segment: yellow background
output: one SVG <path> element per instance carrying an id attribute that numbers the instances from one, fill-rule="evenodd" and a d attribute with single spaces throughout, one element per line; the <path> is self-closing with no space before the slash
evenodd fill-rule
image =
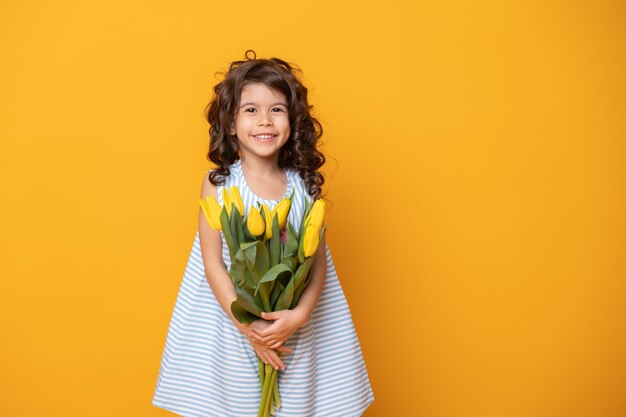
<path id="1" fill-rule="evenodd" d="M 53 416 L 172 416 L 151 404 L 167 328 L 196 229 L 201 177 L 207 169 L 208 126 L 201 115 L 218 79 L 213 76 L 252 47 L 260 57 L 277 56 L 302 67 L 315 113 L 325 128 L 323 149 L 327 155 L 327 240 L 352 312 L 375 395 L 366 417 L 616 417 L 626 415 L 626 121 L 626 7 L 620 1 L 309 2 L 121 2 L 83 2 L 75 1 L 3 2 L 0 8 L 0 188 L 1 193 L 0 334 L 0 415 L 10 417 Z"/>

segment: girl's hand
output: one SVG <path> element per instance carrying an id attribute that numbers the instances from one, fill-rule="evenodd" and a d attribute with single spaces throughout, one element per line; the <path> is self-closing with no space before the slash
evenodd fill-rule
<path id="1" fill-rule="evenodd" d="M 253 341 L 259 342 L 265 346 L 272 349 L 276 349 L 280 347 L 304 324 L 301 316 L 297 311 L 287 309 L 273 312 L 263 312 L 262 317 L 267 320 L 273 320 L 273 322 L 268 322 L 258 320 L 252 323 L 249 328 L 249 332 Z"/>
<path id="2" fill-rule="evenodd" d="M 251 339 L 248 339 L 251 345 L 257 354 L 257 355 L 264 363 L 269 364 L 276 369 L 284 370 L 285 366 L 281 359 L 278 356 L 276 350 L 267 348 L 262 344 Z M 281 346 L 278 350 L 284 353 L 290 353 L 293 351 L 285 346 Z"/>
<path id="3" fill-rule="evenodd" d="M 256 325 L 265 326 L 270 324 L 263 319 L 259 319 L 250 324 L 243 324 L 237 323 L 237 326 L 246 337 L 258 356 L 264 363 L 269 364 L 276 369 L 285 369 L 285 365 L 278 356 L 276 350 L 284 354 L 288 354 L 293 352 L 292 349 L 285 346 L 281 346 L 276 349 L 268 347 L 262 343 L 254 340 L 251 333 L 252 326 Z"/>

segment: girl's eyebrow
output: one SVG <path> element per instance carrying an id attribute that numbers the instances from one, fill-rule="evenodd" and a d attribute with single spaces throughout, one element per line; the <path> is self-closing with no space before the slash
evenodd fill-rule
<path id="1" fill-rule="evenodd" d="M 276 102 L 271 105 L 271 106 L 280 105 L 287 107 L 287 105 L 285 103 L 281 102 Z M 248 102 L 241 105 L 240 108 L 245 106 L 248 105 L 257 105 L 257 103 L 252 102 Z"/>

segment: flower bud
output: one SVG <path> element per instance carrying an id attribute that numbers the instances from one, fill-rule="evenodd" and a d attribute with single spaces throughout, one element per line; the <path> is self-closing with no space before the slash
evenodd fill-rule
<path id="1" fill-rule="evenodd" d="M 309 257 L 313 255 L 316 251 L 319 244 L 319 230 L 313 223 L 309 223 L 305 230 L 303 242 L 304 254 L 305 257 Z"/>
<path id="2" fill-rule="evenodd" d="M 262 217 L 258 209 L 254 207 L 251 207 L 248 214 L 246 224 L 248 229 L 252 235 L 257 236 L 262 234 L 265 229 L 265 225 Z"/>
<path id="3" fill-rule="evenodd" d="M 220 216 L 222 208 L 212 195 L 207 195 L 206 200 L 200 199 L 200 204 L 208 223 L 213 229 L 218 231 L 222 229 L 220 220 Z"/>

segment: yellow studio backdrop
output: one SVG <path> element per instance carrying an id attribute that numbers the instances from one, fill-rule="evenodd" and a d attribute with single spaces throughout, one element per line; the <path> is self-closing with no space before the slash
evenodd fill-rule
<path id="1" fill-rule="evenodd" d="M 151 404 L 167 329 L 197 225 L 201 177 L 207 171 L 208 127 L 202 116 L 218 78 L 213 76 L 252 47 L 259 57 L 280 57 L 301 67 L 315 113 L 324 126 L 323 149 L 326 154 L 327 237 L 360 339 L 375 398 L 365 417 L 617 417 L 626 415 L 626 121 L 626 6 L 617 1 L 291 2 L 70 2 L 4 2 L 0 7 L 0 188 L 1 194 L 0 413 L 1 417 L 172 416 Z"/>

